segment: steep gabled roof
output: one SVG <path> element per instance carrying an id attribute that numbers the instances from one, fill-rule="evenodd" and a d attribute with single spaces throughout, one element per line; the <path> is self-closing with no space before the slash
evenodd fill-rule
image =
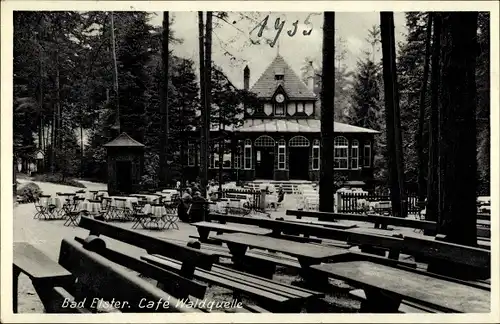
<path id="1" fill-rule="evenodd" d="M 266 69 L 249 91 L 256 93 L 259 98 L 270 98 L 274 95 L 275 91 L 280 84 L 282 85 L 287 94 L 290 99 L 316 99 L 316 96 L 297 75 L 288 64 L 283 57 L 278 54 L 271 64 Z M 281 72 L 284 76 L 284 81 L 275 80 L 275 72 Z"/>
<path id="2" fill-rule="evenodd" d="M 127 134 L 123 132 L 116 138 L 108 143 L 103 145 L 105 147 L 143 147 L 146 146 L 132 138 Z"/>

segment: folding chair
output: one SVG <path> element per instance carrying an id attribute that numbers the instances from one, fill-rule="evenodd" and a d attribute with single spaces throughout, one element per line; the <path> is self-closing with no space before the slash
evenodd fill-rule
<path id="1" fill-rule="evenodd" d="M 133 202 L 132 204 L 133 210 L 133 220 L 134 222 L 131 229 L 135 229 L 139 227 L 141 225 L 144 229 L 145 227 L 145 223 L 147 219 L 148 215 L 144 212 L 145 204 L 146 206 L 145 201 L 141 200 L 140 199 L 137 203 Z"/>
<path id="2" fill-rule="evenodd" d="M 172 212 L 172 210 L 167 209 L 167 213 L 164 217 L 165 226 L 167 230 L 171 228 L 171 227 L 176 229 L 179 230 L 179 226 L 178 226 L 177 222 L 179 218 L 177 213 L 175 212 L 177 211 Z"/>
<path id="3" fill-rule="evenodd" d="M 111 198 L 106 197 L 102 197 L 101 204 L 101 210 L 99 213 L 98 220 L 99 218 L 104 221 L 108 220 L 108 218 L 112 217 L 112 213 L 114 212 L 114 208 L 111 205 Z"/>
<path id="4" fill-rule="evenodd" d="M 48 209 L 48 200 L 49 200 L 51 196 L 49 195 L 40 195 L 35 201 L 34 203 L 36 211 L 33 218 L 35 219 L 39 219 L 41 217 L 45 218 L 47 217 Z"/>
<path id="5" fill-rule="evenodd" d="M 162 215 L 162 210 L 159 208 L 163 208 L 165 207 L 161 204 L 151 204 L 151 211 L 148 215 L 148 221 L 145 225 L 156 224 L 157 229 L 163 229 L 166 225 L 166 223 L 164 219 L 165 215 Z"/>
<path id="6" fill-rule="evenodd" d="M 68 226 L 72 225 L 74 226 L 78 226 L 80 213 L 79 211 L 75 211 L 74 210 L 67 212 L 66 215 L 67 216 L 64 226 Z"/>

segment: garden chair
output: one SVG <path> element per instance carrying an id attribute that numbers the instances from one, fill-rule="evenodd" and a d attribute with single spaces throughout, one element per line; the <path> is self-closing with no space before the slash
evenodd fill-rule
<path id="1" fill-rule="evenodd" d="M 48 215 L 49 211 L 48 200 L 52 197 L 49 195 L 40 195 L 35 201 L 34 203 L 36 211 L 36 212 L 33 218 L 36 219 L 40 219 L 38 218 L 42 217 L 45 219 Z"/>

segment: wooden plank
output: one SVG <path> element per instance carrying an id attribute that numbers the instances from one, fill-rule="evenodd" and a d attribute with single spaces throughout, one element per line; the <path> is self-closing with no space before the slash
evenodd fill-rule
<path id="1" fill-rule="evenodd" d="M 352 261 L 368 261 L 385 265 L 392 266 L 399 266 L 397 265 L 405 266 L 411 268 L 416 268 L 417 266 L 416 262 L 411 262 L 397 259 L 399 260 L 392 259 L 385 257 L 372 254 L 354 251 L 348 251 L 348 253 L 344 255 L 341 255 L 333 257 L 328 260 L 329 263 L 345 262 Z"/>
<path id="2" fill-rule="evenodd" d="M 206 292 L 207 286 L 193 281 L 174 273 L 152 265 L 139 259 L 108 248 L 102 248 L 93 252 L 95 252 L 109 260 L 158 281 L 162 285 L 162 289 L 168 293 L 180 298 L 184 298 L 190 295 L 197 298 L 203 298 Z M 74 240 L 82 244 L 83 244 L 84 240 L 76 236 Z"/>
<path id="3" fill-rule="evenodd" d="M 214 262 L 219 258 L 217 256 L 208 254 L 201 251 L 147 235 L 132 231 L 103 222 L 86 217 L 82 217 L 78 226 L 90 230 L 90 234 L 97 235 L 103 235 L 144 249 L 151 254 L 161 254 L 179 260 L 195 263 L 197 267 L 203 268 L 209 270 Z"/>
<path id="4" fill-rule="evenodd" d="M 389 225 L 419 229 L 430 230 L 436 230 L 436 223 L 429 221 L 395 217 L 370 214 L 365 215 L 361 214 L 336 213 L 296 210 L 286 210 L 287 215 L 307 217 L 315 217 L 322 221 L 345 220 L 368 222 L 385 225 Z"/>
<path id="5" fill-rule="evenodd" d="M 228 234 L 218 235 L 216 239 L 226 243 L 234 243 L 251 247 L 272 251 L 279 252 L 300 258 L 303 257 L 315 260 L 319 262 L 324 259 L 340 254 L 344 254 L 348 251 L 341 249 L 332 247 L 328 247 L 306 243 L 298 243 L 287 240 L 277 239 L 272 237 L 251 235 L 250 234 L 236 233 L 234 234 Z"/>
<path id="6" fill-rule="evenodd" d="M 405 250 L 411 253 L 419 254 L 431 257 L 450 261 L 457 262 L 479 268 L 490 268 L 491 262 L 491 255 L 489 250 L 465 246 L 446 242 L 438 241 L 424 237 L 420 238 L 414 237 L 404 236 Z"/>
<path id="7" fill-rule="evenodd" d="M 42 279 L 60 279 L 65 280 L 71 277 L 71 273 L 55 261 L 51 259 L 45 254 L 28 243 L 24 242 L 16 242 L 13 246 L 13 265 L 33 280 Z"/>
<path id="8" fill-rule="evenodd" d="M 151 310 L 145 307 L 140 307 L 146 302 L 152 301 L 154 302 L 169 301 L 169 307 L 158 307 L 157 312 L 197 312 L 197 310 L 177 305 L 182 305 L 181 301 L 163 291 L 131 273 L 117 264 L 108 260 L 94 252 L 86 250 L 77 242 L 64 239 L 62 240 L 59 258 L 59 263 L 63 266 L 71 271 L 78 280 L 79 284 L 83 285 L 91 291 L 98 297 L 108 300 L 119 300 L 122 304 L 119 310 L 123 312 L 151 312 Z"/>
<path id="9" fill-rule="evenodd" d="M 198 228 L 205 228 L 212 231 L 218 231 L 230 233 L 243 233 L 259 235 L 267 235 L 272 232 L 259 227 L 252 228 L 246 227 L 241 227 L 224 224 L 215 223 L 207 222 L 203 221 L 190 224 Z"/>
<path id="10" fill-rule="evenodd" d="M 255 283 L 258 285 L 264 286 L 272 291 L 282 291 L 285 293 L 302 298 L 320 297 L 324 297 L 324 293 L 309 290 L 298 287 L 288 285 L 274 281 L 269 279 L 243 272 L 232 269 L 219 265 L 214 265 L 213 272 L 220 273 L 233 278 Z"/>
<path id="11" fill-rule="evenodd" d="M 201 280 L 211 284 L 217 285 L 221 287 L 246 293 L 255 296 L 266 299 L 266 300 L 278 303 L 285 303 L 290 299 L 283 296 L 249 286 L 245 284 L 226 279 L 203 269 L 196 269 L 194 275 L 197 280 Z M 140 258 L 150 263 L 166 269 L 171 269 L 179 271 L 182 266 L 174 260 L 163 257 L 159 255 L 145 255 Z"/>
<path id="12" fill-rule="evenodd" d="M 53 287 L 48 295 L 50 298 L 50 302 L 44 303 L 45 313 L 57 313 L 86 314 L 91 314 L 91 311 L 88 309 L 80 307 L 63 307 L 64 303 L 67 303 L 67 305 L 76 305 L 76 301 L 74 297 L 63 288 L 61 287 Z"/>
<path id="13" fill-rule="evenodd" d="M 417 307 L 416 304 L 408 305 L 409 302 L 403 300 L 398 310 L 402 313 L 437 313 L 438 311 L 432 309 L 424 306 Z M 355 298 L 361 301 L 362 301 L 366 300 L 366 296 L 365 292 L 361 289 L 357 289 L 349 292 L 350 295 Z"/>
<path id="14" fill-rule="evenodd" d="M 351 230 L 341 230 L 315 225 L 295 223 L 256 217 L 243 217 L 211 213 L 210 216 L 213 220 L 218 220 L 222 222 L 231 222 L 244 224 L 255 225 L 271 229 L 277 233 L 284 232 L 292 232 L 322 238 L 330 239 L 358 244 L 362 244 L 371 245 L 388 249 L 399 249 L 403 247 L 403 239 L 399 238 L 385 236 L 360 233 L 357 233 Z"/>
<path id="15" fill-rule="evenodd" d="M 342 263 L 314 265 L 310 268 L 337 279 L 343 280 L 354 285 L 360 285 L 363 287 L 368 287 L 398 296 L 402 299 L 406 299 L 421 304 L 444 311 L 460 312 L 465 313 L 490 313 L 490 292 L 460 284 L 414 273 L 404 270 L 370 262 L 362 261 L 355 261 Z"/>
<path id="16" fill-rule="evenodd" d="M 298 223 L 308 224 L 321 226 L 339 229 L 350 229 L 355 228 L 358 226 L 354 224 L 351 225 L 339 223 L 322 221 L 318 221 L 302 219 L 295 219 L 293 220 L 286 220 L 287 222 Z"/>

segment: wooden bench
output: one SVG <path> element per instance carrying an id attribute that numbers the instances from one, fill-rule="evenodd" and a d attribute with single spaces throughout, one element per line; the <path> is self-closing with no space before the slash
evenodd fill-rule
<path id="1" fill-rule="evenodd" d="M 18 245 L 15 249 L 14 267 L 32 278 L 34 285 L 47 313 L 87 313 L 100 311 L 127 312 L 152 312 L 146 307 L 142 307 L 144 303 L 149 302 L 160 303 L 167 300 L 171 303 L 168 307 L 163 307 L 154 310 L 160 312 L 195 312 L 199 311 L 177 303 L 177 299 L 135 275 L 128 269 L 88 249 L 106 249 L 104 242 L 98 238 L 85 241 L 87 248 L 76 241 L 64 239 L 61 244 L 59 259 L 59 264 L 45 256 L 33 247 L 26 244 Z M 17 312 L 17 285 L 14 285 L 14 311 Z M 165 271 L 158 269 L 155 274 L 164 278 Z M 154 268 L 143 262 L 143 270 Z M 26 257 L 32 261 L 27 262 Z"/>
<path id="2" fill-rule="evenodd" d="M 366 302 L 362 304 L 361 312 L 392 313 L 398 312 L 402 299 L 434 309 L 440 312 L 463 313 L 490 313 L 490 291 L 422 274 L 407 270 L 365 261 L 346 262 L 315 265 L 310 266 L 311 273 L 315 273 L 317 277 L 329 277 L 345 281 L 350 284 L 363 288 L 366 296 Z"/>
<path id="3" fill-rule="evenodd" d="M 250 297 L 256 301 L 259 305 L 265 305 L 265 308 L 273 312 L 290 312 L 299 311 L 309 303 L 314 301 L 314 299 L 323 297 L 323 294 L 298 287 L 283 284 L 257 276 L 242 272 L 218 265 L 214 265 L 211 271 L 200 269 L 195 269 L 194 278 L 215 285 L 232 290 L 234 298 L 238 300 L 245 295 Z M 181 266 L 178 261 L 158 255 L 145 255 L 140 258 L 154 265 L 174 271 L 180 271 Z"/>
<path id="4" fill-rule="evenodd" d="M 365 215 L 359 214 L 336 213 L 311 211 L 295 210 L 287 210 L 285 214 L 300 217 L 314 217 L 322 221 L 347 220 L 374 223 L 376 228 L 380 227 L 385 228 L 389 225 L 434 231 L 436 230 L 436 223 L 434 222 L 422 220 L 395 217 L 370 214 Z"/>
<path id="5" fill-rule="evenodd" d="M 358 226 L 354 224 L 350 225 L 333 222 L 321 221 L 310 220 L 302 219 L 296 219 L 294 220 L 289 220 L 289 222 L 300 223 L 315 225 L 339 229 L 350 229 L 355 228 Z"/>
<path id="6" fill-rule="evenodd" d="M 72 281 L 72 276 L 70 272 L 39 250 L 27 243 L 23 242 L 15 242 L 13 248 L 13 312 L 17 314 L 18 304 L 18 278 L 20 273 L 27 275 L 31 280 L 35 290 L 44 304 L 45 305 L 50 298 L 50 292 L 53 287 L 64 285 Z"/>
<path id="7" fill-rule="evenodd" d="M 181 261 L 183 265 L 183 275 L 189 277 L 194 271 L 195 267 L 199 267 L 205 269 L 210 270 L 214 262 L 218 261 L 218 257 L 215 255 L 204 253 L 199 250 L 168 241 L 159 239 L 154 237 L 108 224 L 108 223 L 96 220 L 86 217 L 81 217 L 79 226 L 89 230 L 91 235 L 97 236 L 101 235 L 124 242 L 137 247 L 144 249 L 150 254 L 160 254 Z"/>
<path id="8" fill-rule="evenodd" d="M 428 270 L 433 272 L 441 268 L 440 261 L 443 261 L 449 265 L 454 264 L 464 268 L 463 275 L 468 276 L 473 275 L 478 279 L 486 279 L 490 277 L 491 263 L 491 254 L 489 250 L 467 246 L 446 242 L 425 237 L 404 236 L 404 250 L 410 254 L 423 257 L 428 260 L 429 264 Z M 459 270 L 456 266 L 454 270 Z"/>

